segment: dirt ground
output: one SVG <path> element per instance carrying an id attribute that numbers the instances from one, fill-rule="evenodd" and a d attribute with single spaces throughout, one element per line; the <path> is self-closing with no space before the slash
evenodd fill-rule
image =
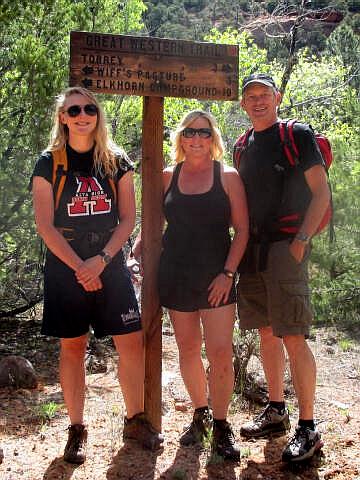
<path id="1" fill-rule="evenodd" d="M 318 369 L 316 407 L 316 418 L 325 443 L 322 453 L 308 463 L 290 468 L 281 464 L 281 452 L 287 437 L 253 441 L 240 440 L 239 432 L 241 424 L 248 420 L 259 407 L 250 406 L 234 397 L 229 418 L 241 447 L 242 457 L 240 464 L 225 462 L 211 456 L 208 448 L 179 447 L 178 438 L 184 425 L 190 421 L 192 414 L 191 406 L 180 378 L 175 340 L 169 327 L 163 333 L 163 432 L 165 436 L 164 449 L 156 453 L 149 453 L 132 444 L 122 444 L 122 431 L 124 408 L 123 401 L 116 377 L 116 355 L 108 342 L 103 349 L 108 370 L 103 373 L 88 373 L 87 380 L 86 420 L 89 434 L 86 464 L 78 467 L 68 464 L 61 459 L 67 436 L 68 422 L 58 381 L 57 363 L 58 347 L 56 340 L 43 338 L 39 334 L 39 323 L 31 318 L 27 322 L 16 320 L 0 321 L 0 356 L 7 354 L 21 354 L 32 362 L 40 378 L 40 386 L 35 390 L 0 389 L 0 443 L 4 456 L 0 469 L 0 480 L 90 480 L 140 479 L 193 480 L 198 479 L 257 480 L 360 480 L 360 348 L 358 334 L 349 342 L 342 332 L 332 329 L 315 329 L 310 343 L 317 359 Z M 296 399 L 290 395 L 287 400 L 294 427 L 297 419 Z M 53 403 L 60 406 L 51 411 Z"/>

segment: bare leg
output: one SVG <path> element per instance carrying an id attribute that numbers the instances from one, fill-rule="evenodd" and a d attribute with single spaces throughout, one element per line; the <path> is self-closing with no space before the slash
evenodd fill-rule
<path id="1" fill-rule="evenodd" d="M 87 343 L 87 335 L 74 338 L 64 338 L 60 339 L 60 381 L 69 417 L 72 425 L 83 423 L 83 418 L 85 394 L 85 374 L 84 359 Z"/>
<path id="2" fill-rule="evenodd" d="M 144 349 L 143 332 L 139 331 L 128 334 L 112 336 L 119 356 L 118 367 L 118 375 L 126 407 L 127 417 L 130 418 L 136 414 L 144 411 L 144 380 L 145 374 Z"/>
<path id="3" fill-rule="evenodd" d="M 260 337 L 260 350 L 262 363 L 269 390 L 269 399 L 272 401 L 277 401 L 279 402 L 284 401 L 284 388 L 283 384 L 284 380 L 285 364 L 285 357 L 283 343 L 282 339 L 274 336 L 271 327 L 264 327 L 259 329 Z"/>
<path id="4" fill-rule="evenodd" d="M 284 342 L 289 356 L 291 372 L 294 386 L 299 404 L 299 415 L 301 419 L 306 420 L 313 419 L 314 409 L 314 403 L 316 383 L 316 366 L 314 357 L 303 335 L 293 335 L 284 337 Z"/>
<path id="5" fill-rule="evenodd" d="M 179 358 L 180 368 L 183 380 L 192 401 L 194 408 L 202 407 L 208 405 L 207 394 L 207 383 L 206 376 L 201 356 L 202 336 L 200 326 L 200 317 L 199 312 L 182 312 L 169 310 L 170 316 L 174 329 L 179 352 Z"/>
<path id="6" fill-rule="evenodd" d="M 232 359 L 232 345 L 235 311 L 235 304 L 229 305 L 212 309 L 201 310 L 201 316 L 203 325 L 207 355 L 210 365 L 209 386 L 211 402 L 214 418 L 219 419 L 226 419 L 229 405 L 234 386 L 234 375 Z"/>

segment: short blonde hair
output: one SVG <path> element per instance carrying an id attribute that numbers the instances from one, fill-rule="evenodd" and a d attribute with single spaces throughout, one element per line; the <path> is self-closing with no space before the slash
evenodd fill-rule
<path id="1" fill-rule="evenodd" d="M 206 112 L 202 110 L 194 110 L 184 115 L 175 131 L 171 135 L 172 146 L 171 151 L 171 158 L 177 163 L 178 163 L 184 160 L 185 156 L 184 150 L 181 146 L 181 138 L 183 130 L 198 118 L 205 118 L 209 123 L 212 133 L 212 140 L 210 148 L 210 155 L 213 160 L 218 160 L 222 158 L 224 151 L 224 146 L 220 131 L 215 118 L 210 112 Z"/>
<path id="2" fill-rule="evenodd" d="M 56 98 L 53 121 L 53 125 L 47 150 L 52 151 L 59 150 L 65 147 L 69 137 L 69 131 L 67 126 L 60 121 L 60 113 L 64 112 L 65 101 L 72 95 L 79 94 L 85 97 L 92 104 L 96 105 L 98 111 L 96 127 L 94 133 L 95 148 L 94 149 L 94 166 L 96 171 L 103 175 L 115 176 L 118 168 L 117 157 L 127 158 L 125 151 L 110 139 L 106 123 L 104 111 L 93 93 L 82 87 L 77 86 L 68 88 L 61 93 Z"/>

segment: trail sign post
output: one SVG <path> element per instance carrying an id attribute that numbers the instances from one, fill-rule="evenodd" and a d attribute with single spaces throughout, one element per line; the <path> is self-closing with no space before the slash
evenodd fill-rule
<path id="1" fill-rule="evenodd" d="M 177 97 L 213 100 L 236 100 L 238 96 L 238 46 L 147 37 L 140 37 L 83 32 L 71 32 L 70 57 L 70 84 L 83 86 L 96 93 L 143 96 L 142 153 L 142 258 L 144 274 L 142 288 L 142 319 L 145 337 L 145 411 L 155 427 L 161 430 L 161 311 L 156 286 L 157 267 L 161 249 L 163 142 L 163 121 L 164 97 Z"/>

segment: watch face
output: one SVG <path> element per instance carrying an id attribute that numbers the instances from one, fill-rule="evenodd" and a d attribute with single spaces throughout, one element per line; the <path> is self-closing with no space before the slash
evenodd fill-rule
<path id="1" fill-rule="evenodd" d="M 309 240 L 309 236 L 307 234 L 300 232 L 296 235 L 296 239 L 300 241 L 307 242 Z"/>
<path id="2" fill-rule="evenodd" d="M 112 258 L 110 255 L 106 254 L 103 256 L 103 260 L 105 264 L 109 264 L 111 262 Z"/>
<path id="3" fill-rule="evenodd" d="M 112 258 L 111 256 L 103 251 L 102 250 L 99 254 L 102 258 L 103 262 L 107 265 L 111 262 Z"/>

